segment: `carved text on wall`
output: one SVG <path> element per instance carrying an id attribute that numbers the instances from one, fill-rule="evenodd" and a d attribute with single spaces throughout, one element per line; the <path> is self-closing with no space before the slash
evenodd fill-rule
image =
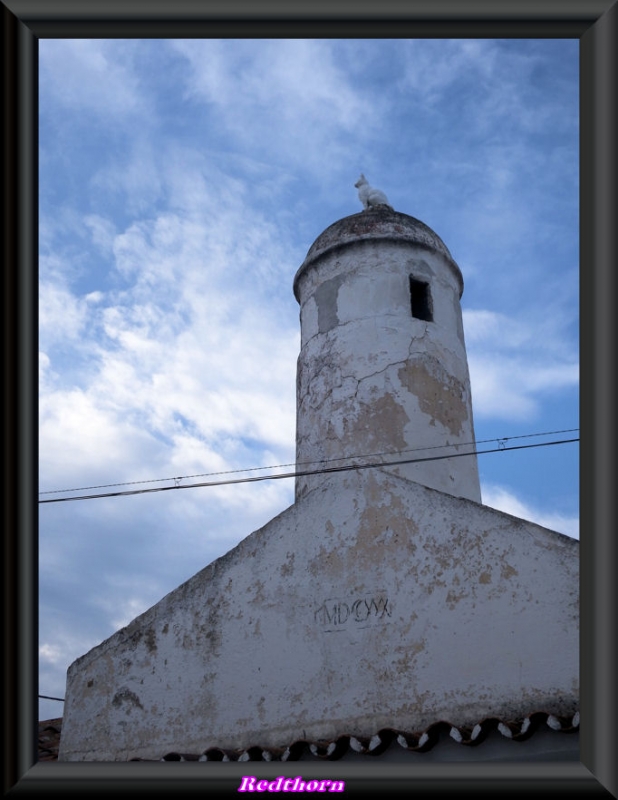
<path id="1" fill-rule="evenodd" d="M 391 617 L 392 609 L 390 600 L 383 591 L 370 594 L 345 598 L 331 598 L 324 601 L 314 612 L 314 621 L 326 632 L 341 631 L 352 627 L 361 628 L 387 621 Z"/>

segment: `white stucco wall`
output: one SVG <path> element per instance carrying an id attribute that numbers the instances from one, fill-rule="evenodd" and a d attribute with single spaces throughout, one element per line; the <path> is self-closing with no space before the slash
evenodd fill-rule
<path id="1" fill-rule="evenodd" d="M 354 460 L 381 462 L 475 451 L 471 393 L 460 303 L 463 281 L 459 269 L 437 235 L 414 218 L 383 207 L 342 219 L 318 237 L 295 278 L 295 292 L 300 304 L 301 344 L 297 374 L 297 467 L 302 471 Z M 480 487 L 476 455 L 393 467 L 393 471 L 436 489 L 481 502 Z M 427 285 L 430 297 L 431 320 L 414 317 L 411 309 L 410 277 Z M 322 482 L 321 475 L 297 478 L 296 499 Z"/>
<path id="2" fill-rule="evenodd" d="M 328 739 L 344 732 L 370 736 L 384 726 L 417 731 L 441 718 L 458 725 L 473 725 L 487 715 L 518 717 L 537 709 L 562 714 L 576 708 L 578 692 L 578 541 L 480 505 L 436 491 L 378 469 L 332 475 L 319 487 L 188 581 L 140 617 L 73 664 L 69 669 L 60 760 L 126 760 L 134 757 L 158 758 L 170 751 L 201 752 L 209 747 L 284 746 L 298 738 Z"/>

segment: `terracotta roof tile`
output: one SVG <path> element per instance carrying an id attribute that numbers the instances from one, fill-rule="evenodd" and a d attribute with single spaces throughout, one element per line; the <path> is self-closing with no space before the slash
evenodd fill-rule
<path id="1" fill-rule="evenodd" d="M 492 731 L 498 731 L 505 738 L 514 741 L 526 741 L 542 726 L 561 733 L 572 733 L 579 730 L 579 712 L 567 717 L 560 717 L 541 710 L 516 721 L 503 720 L 496 717 L 487 717 L 471 728 L 456 726 L 445 720 L 437 721 L 418 733 L 383 727 L 371 737 L 366 737 L 344 734 L 331 741 L 299 739 L 282 748 L 265 748 L 258 745 L 243 749 L 228 749 L 212 747 L 200 753 L 188 753 L 170 752 L 157 759 L 161 761 L 296 761 L 308 753 L 317 759 L 328 760 L 338 760 L 351 750 L 370 757 L 380 756 L 392 745 L 397 745 L 409 752 L 423 753 L 432 749 L 445 734 L 462 746 L 475 747 L 481 744 Z M 38 761 L 57 761 L 62 725 L 62 717 L 39 722 L 38 733 Z M 142 761 L 155 760 L 137 758 L 132 761 Z"/>
<path id="2" fill-rule="evenodd" d="M 526 741 L 542 726 L 561 733 L 573 733 L 579 731 L 579 712 L 567 717 L 560 717 L 539 710 L 518 721 L 508 721 L 493 717 L 487 717 L 471 728 L 454 726 L 450 722 L 442 720 L 434 723 L 421 732 L 410 732 L 389 728 L 381 729 L 370 738 L 344 734 L 331 741 L 297 740 L 284 748 L 262 747 L 258 745 L 236 750 L 212 747 L 199 754 L 172 752 L 163 755 L 160 761 L 296 761 L 308 752 L 316 758 L 324 760 L 336 760 L 341 758 L 350 750 L 368 756 L 379 756 L 394 743 L 410 752 L 424 753 L 432 749 L 439 741 L 442 734 L 447 734 L 456 742 L 467 747 L 476 747 L 484 741 L 490 732 L 497 730 L 505 738 L 514 741 Z M 137 761 L 152 760 L 136 758 L 131 760 Z"/>
<path id="3" fill-rule="evenodd" d="M 40 721 L 38 725 L 38 761 L 53 761 L 57 760 L 62 724 L 62 718 L 56 718 L 50 720 Z"/>

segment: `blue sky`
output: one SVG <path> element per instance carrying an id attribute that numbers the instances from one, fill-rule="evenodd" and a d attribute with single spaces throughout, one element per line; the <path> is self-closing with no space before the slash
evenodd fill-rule
<path id="1" fill-rule="evenodd" d="M 295 386 L 299 336 L 298 308 L 291 282 L 313 240 L 332 222 L 362 210 L 353 185 L 361 171 L 386 194 L 395 209 L 423 220 L 443 239 L 464 274 L 462 302 L 477 442 L 578 428 L 578 40 L 40 40 L 40 46 L 40 489 L 45 500 L 89 493 L 63 490 L 126 484 L 89 492 L 162 487 L 222 478 L 206 474 L 293 463 L 295 456 Z M 293 479 L 40 505 L 40 693 L 63 698 L 67 666 L 293 502 Z M 479 456 L 483 503 L 578 537 L 578 445 L 566 444 Z M 40 700 L 40 720 L 62 715 L 62 703 Z M 515 445 L 577 437 L 577 432 L 506 442 Z"/>

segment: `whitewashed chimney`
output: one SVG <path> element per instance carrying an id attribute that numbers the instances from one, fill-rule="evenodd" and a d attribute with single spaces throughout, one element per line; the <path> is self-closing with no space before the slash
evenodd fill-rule
<path id="1" fill-rule="evenodd" d="M 314 242 L 294 279 L 294 293 L 300 305 L 301 343 L 297 376 L 297 468 L 300 472 L 352 463 L 385 463 L 415 458 L 421 461 L 390 468 L 397 474 L 440 491 L 480 502 L 481 496 L 476 455 L 459 456 L 475 450 L 470 383 L 460 304 L 463 287 L 462 273 L 442 240 L 425 223 L 381 204 L 342 219 L 327 228 Z M 296 500 L 323 482 L 322 474 L 296 478 Z"/>

